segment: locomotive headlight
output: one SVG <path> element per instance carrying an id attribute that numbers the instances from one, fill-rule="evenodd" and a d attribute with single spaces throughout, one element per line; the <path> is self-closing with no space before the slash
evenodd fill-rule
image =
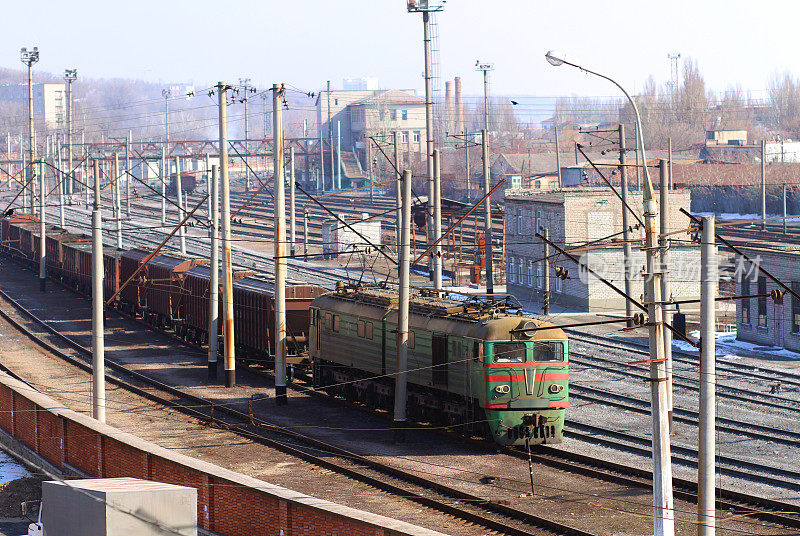
<path id="1" fill-rule="evenodd" d="M 495 391 L 498 393 L 503 394 L 508 394 L 510 391 L 510 386 L 508 385 L 499 385 L 495 387 Z"/>
<path id="2" fill-rule="evenodd" d="M 564 386 L 560 384 L 551 384 L 548 390 L 552 394 L 556 394 L 561 392 L 564 388 Z"/>

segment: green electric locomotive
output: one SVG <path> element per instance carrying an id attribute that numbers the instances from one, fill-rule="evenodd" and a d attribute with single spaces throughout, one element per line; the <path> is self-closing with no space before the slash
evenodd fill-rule
<path id="1" fill-rule="evenodd" d="M 563 331 L 553 325 L 523 315 L 518 302 L 509 296 L 460 301 L 432 296 L 412 295 L 410 305 L 407 415 L 412 419 L 457 427 L 468 433 L 480 433 L 503 445 L 553 443 L 561 441 L 565 410 L 568 405 L 568 341 Z M 398 296 L 396 291 L 380 287 L 344 287 L 316 298 L 311 303 L 309 352 L 315 386 L 330 393 L 377 408 L 392 409 L 397 366 L 396 336 Z"/>

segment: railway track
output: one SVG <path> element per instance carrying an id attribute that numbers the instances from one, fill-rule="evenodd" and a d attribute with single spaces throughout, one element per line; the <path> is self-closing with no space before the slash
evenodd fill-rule
<path id="1" fill-rule="evenodd" d="M 112 371 L 105 375 L 108 382 L 153 402 L 174 409 L 211 425 L 220 427 L 308 462 L 392 494 L 415 502 L 431 509 L 502 534 L 529 536 L 545 534 L 577 536 L 595 536 L 589 532 L 509 506 L 502 501 L 496 501 L 465 492 L 437 481 L 405 471 L 391 465 L 373 460 L 343 448 L 288 429 L 252 415 L 229 404 L 221 404 L 163 383 L 106 358 L 106 367 Z M 57 346 L 15 319 L 4 308 L 0 308 L 0 316 L 41 347 L 87 373 L 91 373 L 91 351 L 61 333 L 26 309 L 1 289 L 0 298 L 41 327 L 61 343 Z M 78 353 L 83 359 L 65 351 L 64 347 Z"/>

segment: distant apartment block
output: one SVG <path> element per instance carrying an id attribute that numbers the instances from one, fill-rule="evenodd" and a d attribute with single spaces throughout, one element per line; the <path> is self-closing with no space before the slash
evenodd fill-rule
<path id="1" fill-rule="evenodd" d="M 532 309 L 538 309 L 544 299 L 544 244 L 534 233 L 546 228 L 553 242 L 567 249 L 575 248 L 572 254 L 619 288 L 624 288 L 624 271 L 622 239 L 622 203 L 609 188 L 593 187 L 574 187 L 549 191 L 521 190 L 505 190 L 507 290 Z M 624 310 L 624 299 L 591 274 L 582 272 L 576 264 L 561 255 L 555 255 L 550 262 L 550 303 L 554 306 L 575 310 L 596 311 Z M 694 298 L 699 296 L 699 247 L 687 244 L 688 234 L 680 233 L 670 237 L 681 241 L 670 245 L 670 277 L 675 281 L 672 287 L 672 298 Z M 682 208 L 689 210 L 690 194 L 688 190 L 674 190 L 669 192 L 669 215 L 668 232 L 688 228 L 688 218 L 678 211 Z M 633 243 L 630 269 L 633 299 L 641 300 L 644 292 L 643 268 L 646 262 L 641 243 Z M 633 191 L 629 197 L 630 205 L 641 218 L 641 192 Z M 554 269 L 558 266 L 568 269 L 569 279 L 563 280 L 556 277 Z M 631 238 L 643 238 L 643 228 L 631 231 Z M 637 220 L 631 216 L 628 224 L 635 227 Z M 603 247 L 596 247 L 600 240 Z"/>
<path id="2" fill-rule="evenodd" d="M 43 119 L 47 129 L 62 128 L 66 117 L 66 92 L 64 83 L 41 83 L 33 85 L 33 95 L 34 117 Z M 0 85 L 0 103 L 12 103 L 27 106 L 28 94 L 28 84 L 16 84 Z"/>

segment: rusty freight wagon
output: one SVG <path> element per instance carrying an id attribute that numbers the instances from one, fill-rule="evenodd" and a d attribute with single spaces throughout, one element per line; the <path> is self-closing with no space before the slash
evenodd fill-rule
<path id="1" fill-rule="evenodd" d="M 182 321 L 184 314 L 181 289 L 186 272 L 197 265 L 207 263 L 204 259 L 177 254 L 170 253 L 166 254 L 159 254 L 148 262 L 145 286 L 147 309 L 145 313 L 145 319 L 150 323 L 158 327 L 171 327 Z"/>
<path id="2" fill-rule="evenodd" d="M 40 220 L 34 216 L 23 213 L 4 217 L 0 225 L 0 234 L 2 234 L 2 238 L 0 241 L 0 248 L 3 252 L 17 256 L 17 253 L 20 249 L 20 240 L 18 224 L 25 223 L 36 223 Z"/>
<path id="3" fill-rule="evenodd" d="M 274 327 L 275 323 L 274 294 L 274 285 L 273 280 L 260 276 L 250 276 L 241 279 L 233 284 L 234 340 L 237 350 L 237 359 L 240 355 L 243 360 L 262 362 L 272 362 L 275 351 Z M 307 348 L 309 319 L 308 310 L 312 299 L 329 291 L 321 287 L 309 285 L 296 285 L 286 287 L 287 363 L 299 363 Z"/>
<path id="4" fill-rule="evenodd" d="M 131 314 L 137 314 L 143 311 L 147 307 L 145 282 L 148 275 L 148 265 L 139 270 L 142 261 L 151 253 L 141 249 L 132 249 L 122 253 L 120 261 L 120 284 L 124 283 L 136 273 L 136 276 L 126 285 L 121 290 L 119 298 L 124 311 Z"/>
<path id="5" fill-rule="evenodd" d="M 90 243 L 91 237 L 86 235 L 74 234 L 59 228 L 55 228 L 47 231 L 46 236 L 46 265 L 48 277 L 58 281 L 65 281 L 64 268 L 65 258 L 65 245 L 69 243 Z"/>
<path id="6" fill-rule="evenodd" d="M 35 255 L 33 235 L 34 230 L 38 232 L 40 223 L 38 222 L 23 222 L 12 224 L 12 229 L 16 228 L 17 234 L 17 248 L 12 250 L 12 254 L 17 258 L 27 264 L 32 264 Z"/>
<path id="7" fill-rule="evenodd" d="M 176 328 L 177 334 L 189 341 L 204 345 L 208 340 L 210 282 L 211 268 L 206 265 L 198 265 L 186 272 L 183 279 L 182 298 L 184 315 L 182 324 Z M 251 271 L 233 268 L 233 282 L 252 274 Z M 222 319 L 223 312 L 222 287 L 222 274 L 220 270 L 219 281 L 219 293 L 220 297 L 219 304 L 218 318 Z M 222 320 L 218 324 L 218 334 L 222 334 Z"/>

